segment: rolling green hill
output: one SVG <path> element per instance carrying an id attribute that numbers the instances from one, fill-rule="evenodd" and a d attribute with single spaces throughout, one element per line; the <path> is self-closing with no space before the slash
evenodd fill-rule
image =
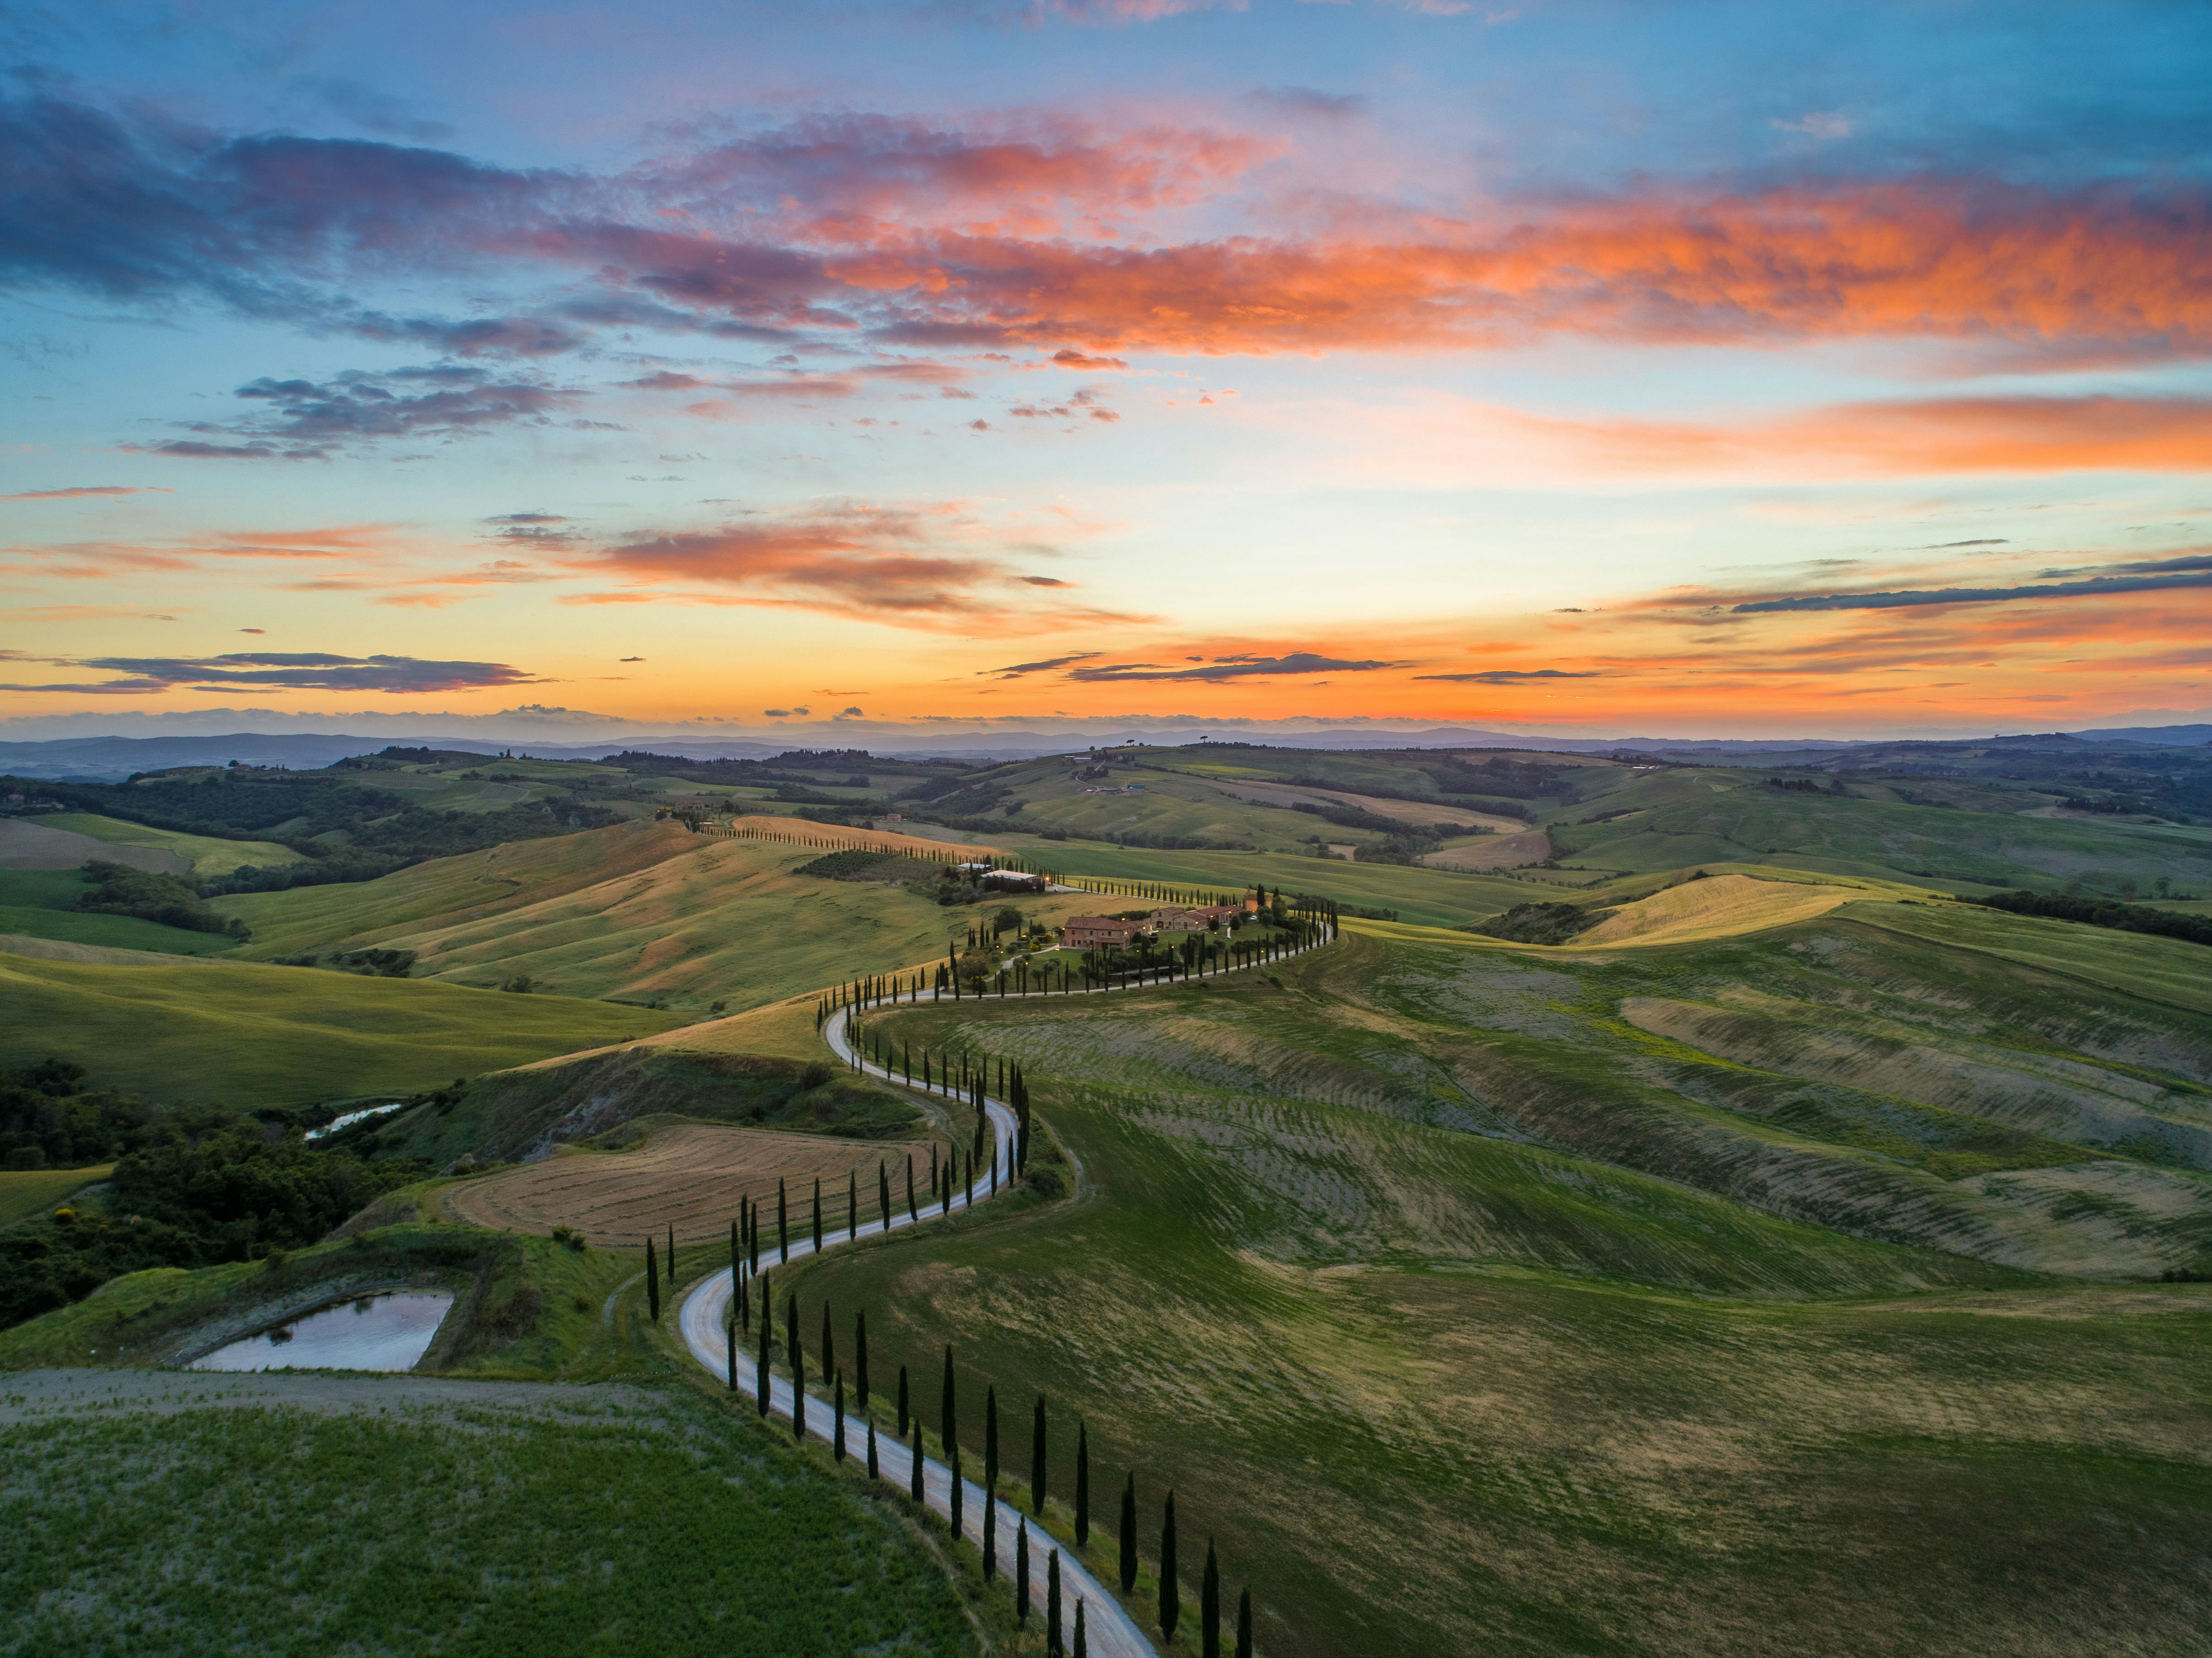
<path id="1" fill-rule="evenodd" d="M 230 840 L 159 829 L 88 813 L 45 814 L 35 821 L 45 826 L 73 832 L 116 845 L 155 847 L 172 852 L 183 859 L 191 878 L 227 874 L 246 865 L 270 867 L 308 862 L 304 853 L 271 841 Z"/>
<path id="2" fill-rule="evenodd" d="M 72 870 L 0 870 L 0 935 L 19 935 L 96 947 L 126 949 L 186 956 L 207 955 L 234 949 L 235 941 L 224 935 L 183 929 L 130 916 L 76 912 L 73 907 L 91 888 L 79 871 Z"/>
<path id="3" fill-rule="evenodd" d="M 264 958 L 372 946 L 417 951 L 415 975 L 459 985 L 497 986 L 517 974 L 556 993 L 647 1001 L 704 1012 L 718 1002 L 738 1011 L 860 975 L 899 970 L 941 959 L 949 940 L 1005 901 L 945 907 L 900 887 L 796 874 L 817 852 L 779 842 L 706 838 L 672 823 L 639 823 L 421 864 L 370 883 L 227 897 L 216 907 L 254 927 L 249 954 Z M 1022 901 L 1024 913 L 1052 920 L 1095 907 L 1095 900 L 1061 896 Z"/>
<path id="4" fill-rule="evenodd" d="M 2212 1293 L 2144 1279 L 2212 1266 L 2212 1023 L 2171 993 L 2203 947 L 2094 932 L 2056 951 L 2013 916 L 1872 897 L 1782 927 L 1684 943 L 1543 950 L 1389 925 L 1269 972 L 1119 999 L 900 1010 L 873 1021 L 892 1040 L 1018 1060 L 1084 1175 L 1079 1201 L 980 1218 L 799 1267 L 781 1287 L 866 1316 L 878 1351 L 921 1366 L 956 1344 L 966 1388 L 1049 1396 L 1057 1423 L 1086 1422 L 1096 1491 L 1134 1468 L 1147 1516 L 1171 1484 L 1184 1527 L 1218 1537 L 1232 1577 L 1254 1576 L 1264 1650 L 1303 1655 L 1423 1651 L 1936 1655 L 2096 1649 L 2118 1606 L 2145 1650 L 2186 1650 L 2212 1600 L 2182 1538 L 2212 1519 L 2212 1473 L 2191 1448 L 2212 1416 L 2193 1379 L 2212 1320 Z"/>
<path id="5" fill-rule="evenodd" d="M 17 1068 L 55 1056 L 86 1066 L 93 1084 L 129 1090 L 156 1102 L 201 1100 L 241 1107 L 428 1090 L 467 1075 L 671 1028 L 678 1019 L 647 1010 L 552 996 L 516 995 L 300 969 L 229 963 L 118 966 L 46 961 L 0 953 L 0 1066 Z"/>
<path id="6" fill-rule="evenodd" d="M 1634 813 L 1596 823 L 1580 823 L 1584 813 L 1559 813 L 1549 824 L 1557 859 L 1596 870 L 1649 872 L 1712 861 L 1772 862 L 1833 873 L 1908 878 L 1981 890 L 2008 885 L 2055 889 L 2072 881 L 2096 892 L 2152 891 L 2160 879 L 2194 886 L 2212 884 L 2212 844 L 2193 832 L 2082 818 L 2056 818 L 1917 805 L 1844 794 L 1783 792 L 1742 774 L 1694 771 L 1635 777 L 1601 799 L 1603 811 Z"/>
<path id="7" fill-rule="evenodd" d="M 1104 776 L 1084 777 L 1085 756 L 1023 762 L 978 774 L 946 801 L 1003 815 L 1010 827 L 1140 845 L 1165 837 L 1231 842 L 1272 853 L 1310 853 L 1322 842 L 1373 850 L 1391 837 L 1380 827 L 1345 827 L 1288 808 L 1292 799 L 1342 808 L 1352 794 L 1368 816 L 1396 810 L 1417 819 L 1471 811 L 1498 829 L 1524 822 L 1549 830 L 1552 859 L 1591 876 L 1661 872 L 1705 863 L 1758 863 L 1972 890 L 2070 887 L 2116 896 L 2212 889 L 2212 829 L 2058 811 L 2063 786 L 2005 780 L 1859 773 L 1820 778 L 1739 768 L 1653 765 L 1524 751 L 1380 751 L 1332 753 L 1208 744 L 1188 749 L 1124 748 L 1096 757 Z M 1072 870 L 1096 854 L 1070 847 L 1064 859 Z M 1516 865 L 1541 860 L 1542 847 L 1515 853 Z M 1142 794 L 1083 793 L 1140 784 Z M 1518 817 L 1494 817 L 1485 807 L 1510 808 Z"/>

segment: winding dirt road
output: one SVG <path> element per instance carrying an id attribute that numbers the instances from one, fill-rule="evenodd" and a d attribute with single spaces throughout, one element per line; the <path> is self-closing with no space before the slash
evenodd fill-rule
<path id="1" fill-rule="evenodd" d="M 1061 1552 L 1063 1643 L 1071 1649 L 1075 1606 L 1085 1605 L 1088 1648 L 1097 1658 L 1156 1658 L 1156 1648 L 1122 1606 L 1070 1552 Z M 697 1284 L 681 1303 L 681 1333 L 696 1358 L 718 1378 L 730 1376 L 729 1315 L 734 1284 L 733 1269 L 724 1268 Z M 770 1412 L 790 1420 L 795 1409 L 802 1412 L 805 1431 L 829 1443 L 835 1433 L 834 1406 L 811 1394 L 797 1398 L 788 1376 L 770 1372 Z M 1011 1190 L 1017 1121 L 1010 1106 L 985 1096 L 1000 1190 Z M 1030 1597 L 1040 1619 L 1045 1611 L 1048 1562 L 1056 1541 L 1040 1528 L 1030 1532 Z M 899 1490 L 911 1490 L 914 1451 L 894 1437 L 878 1435 L 878 1455 L 880 1475 Z M 847 1038 L 848 1007 L 832 1012 L 822 1032 L 826 1043 L 848 1064 L 902 1087 L 899 1077 L 855 1055 Z M 923 1457 L 924 1495 L 929 1509 L 950 1517 L 952 1474 L 946 1464 Z M 1009 1573 L 1021 1514 L 1017 1506 L 1001 1498 L 997 1503 L 996 1528 L 1003 1571 Z M 986 1499 L 978 1485 L 962 1479 L 963 1534 L 981 1547 Z M 754 1356 L 740 1346 L 735 1368 L 737 1391 L 757 1398 Z M 954 1191 L 950 1207 L 955 1211 L 989 1199 L 988 1163 L 969 1195 Z M 864 1457 L 867 1423 L 856 1413 L 847 1423 L 848 1453 Z M 889 1225 L 893 1230 L 943 1217 L 947 1210 L 935 1204 L 914 1221 L 894 1212 Z M 794 1260 L 813 1253 L 811 1238 L 793 1238 L 790 1252 Z M 873 1236 L 888 1230 L 881 1218 L 859 1226 L 859 1236 Z M 1228 971 L 1248 971 L 1283 957 L 1272 957 Z M 824 1235 L 824 1250 L 848 1240 Z M 1103 986 L 1086 993 L 1113 993 Z"/>

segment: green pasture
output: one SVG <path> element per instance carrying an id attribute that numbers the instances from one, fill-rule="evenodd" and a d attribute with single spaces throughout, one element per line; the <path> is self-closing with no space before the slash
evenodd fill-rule
<path id="1" fill-rule="evenodd" d="M 0 934 L 17 934 L 75 944 L 179 955 L 206 955 L 233 950 L 236 942 L 224 935 L 181 929 L 135 917 L 76 912 L 73 906 L 90 885 L 77 870 L 0 870 Z"/>
<path id="2" fill-rule="evenodd" d="M 2111 895 L 2127 881 L 2147 896 L 2160 878 L 2190 888 L 2212 884 L 2212 849 L 2199 837 L 2126 823 L 2027 817 L 2015 812 L 1940 809 L 1890 800 L 1777 790 L 1740 773 L 1698 772 L 1636 774 L 1593 805 L 1602 810 L 1633 810 L 1635 816 L 1594 824 L 1577 824 L 1583 809 L 1551 813 L 1548 822 L 1559 861 L 1622 872 L 1649 872 L 1716 861 L 1777 862 L 1831 873 L 1920 879 L 1944 886 L 1986 890 L 2007 885 L 2051 890 L 2077 880 L 2092 891 Z"/>
<path id="3" fill-rule="evenodd" d="M 2100 987 L 2122 987 L 2142 1000 L 2212 1016 L 2212 947 L 2166 938 L 2100 928 L 2080 923 L 2018 916 L 1969 905 L 1853 904 L 1846 908 L 1850 917 L 1890 931 L 2021 965 L 2044 978 L 2075 979 Z"/>
<path id="4" fill-rule="evenodd" d="M 410 1381 L 359 1378 L 326 1382 L 301 1403 L 161 1403 L 143 1386 L 119 1406 L 18 1407 L 0 1417 L 0 1443 L 13 1476 L 0 1506 L 10 1545 L 0 1566 L 0 1644 L 22 1651 L 174 1655 L 422 1650 L 615 1655 L 802 1652 L 971 1655 L 980 1645 L 962 1600 L 931 1552 L 888 1503 L 867 1502 L 765 1427 L 679 1387 L 441 1392 Z"/>
<path id="5" fill-rule="evenodd" d="M 240 1107 L 426 1090 L 467 1075 L 666 1029 L 682 1020 L 641 1008 L 553 996 L 514 995 L 432 983 L 240 963 L 144 966 L 83 965 L 0 955 L 0 1067 L 17 1068 L 54 1056 L 85 1065 L 94 1085 L 131 1090 L 155 1101 L 208 1100 Z"/>
<path id="6" fill-rule="evenodd" d="M 307 861 L 304 853 L 272 841 L 224 839 L 163 829 L 89 813 L 64 813 L 44 816 L 37 821 L 46 827 L 70 831 L 112 844 L 155 847 L 173 853 L 186 862 L 188 878 L 198 878 L 228 874 L 240 866 L 275 867 Z"/>
<path id="7" fill-rule="evenodd" d="M 371 945 L 417 950 L 415 975 L 465 986 L 495 987 L 520 974 L 553 994 L 612 998 L 706 1013 L 717 1001 L 736 1012 L 865 975 L 900 971 L 941 960 L 950 940 L 1009 900 L 996 896 L 980 905 L 943 906 L 901 887 L 799 875 L 795 870 L 819 854 L 809 847 L 696 835 L 676 823 L 633 823 L 424 863 L 369 883 L 224 898 L 216 907 L 256 928 L 249 954 L 265 957 Z M 1020 900 L 1023 913 L 1055 922 L 1092 904 L 1085 897 Z"/>
<path id="8" fill-rule="evenodd" d="M 1079 779 L 1053 773 L 1019 789 L 1024 809 L 1008 826 L 1032 832 L 1044 826 L 1064 829 L 1073 835 L 1107 841 L 1118 835 L 1205 841 L 1279 849 L 1310 841 L 1314 837 L 1366 845 L 1382 838 L 1372 831 L 1344 829 L 1313 816 L 1241 799 L 1211 780 L 1143 767 L 1113 766 L 1105 779 Z M 1091 789 L 1141 784 L 1143 793 L 1089 793 Z"/>
<path id="9" fill-rule="evenodd" d="M 315 948 L 378 943 L 412 922 L 497 914 L 649 867 L 702 844 L 680 825 L 639 823 L 514 843 L 416 864 L 372 881 L 297 887 L 280 892 L 231 895 L 210 902 L 217 912 L 246 920 L 256 935 L 245 953 L 264 958 Z"/>
<path id="10" fill-rule="evenodd" d="M 1542 887 L 1499 875 L 1463 873 L 1421 866 L 1353 863 L 1289 854 L 1142 850 L 1074 841 L 1057 842 L 1006 836 L 1004 844 L 1036 865 L 1077 877 L 1089 876 L 1132 883 L 1156 883 L 1209 893 L 1237 894 L 1257 883 L 1289 892 L 1331 898 L 1343 906 L 1393 909 L 1405 920 L 1454 926 L 1547 895 Z M 1103 902 L 1110 909 L 1138 907 L 1141 900 L 1116 902 L 1107 894 Z"/>

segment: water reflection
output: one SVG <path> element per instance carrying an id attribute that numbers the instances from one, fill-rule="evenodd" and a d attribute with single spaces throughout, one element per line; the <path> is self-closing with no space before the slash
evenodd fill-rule
<path id="1" fill-rule="evenodd" d="M 426 1351 L 453 1298 L 449 1291 L 409 1290 L 360 1297 L 314 1311 L 289 1322 L 230 1344 L 195 1362 L 190 1368 L 209 1370 L 250 1371 L 279 1368 L 315 1368 L 392 1372 L 410 1370 Z"/>

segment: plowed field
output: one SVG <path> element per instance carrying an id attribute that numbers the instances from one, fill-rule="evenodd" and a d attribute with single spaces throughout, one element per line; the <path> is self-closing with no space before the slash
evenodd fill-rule
<path id="1" fill-rule="evenodd" d="M 643 1148 L 623 1152 L 562 1151 L 553 1157 L 447 1189 L 443 1202 L 452 1217 L 471 1224 L 544 1235 L 561 1224 L 577 1229 L 596 1247 L 635 1248 L 673 1227 L 679 1242 L 725 1238 L 742 1194 L 768 1204 L 762 1237 L 772 1250 L 775 1236 L 773 1207 L 778 1178 L 787 1182 L 792 1233 L 799 1236 L 811 1226 L 812 1181 L 823 1181 L 825 1227 L 843 1228 L 848 1174 L 858 1170 L 861 1220 L 877 1218 L 877 1162 L 890 1165 L 896 1203 L 903 1203 L 905 1158 L 914 1155 L 917 1192 L 927 1194 L 928 1142 L 860 1142 L 818 1135 L 683 1123 L 659 1131 Z"/>

